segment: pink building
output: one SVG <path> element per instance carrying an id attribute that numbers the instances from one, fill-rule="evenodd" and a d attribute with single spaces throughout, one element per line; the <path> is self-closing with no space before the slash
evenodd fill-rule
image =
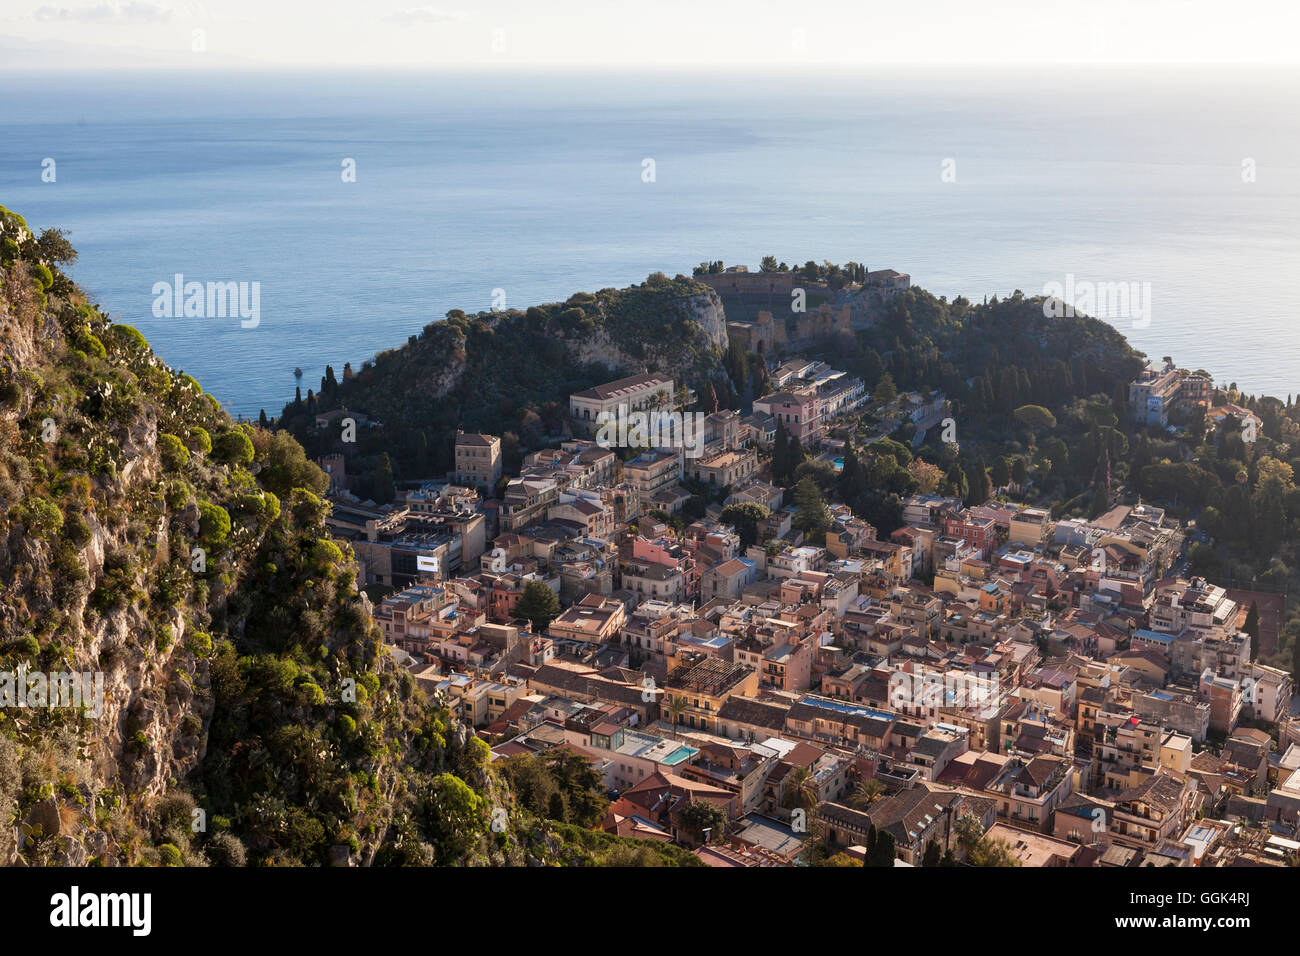
<path id="1" fill-rule="evenodd" d="M 755 400 L 753 404 L 754 411 L 769 414 L 784 423 L 787 432 L 805 443 L 822 438 L 822 422 L 823 404 L 813 389 L 780 390 Z"/>

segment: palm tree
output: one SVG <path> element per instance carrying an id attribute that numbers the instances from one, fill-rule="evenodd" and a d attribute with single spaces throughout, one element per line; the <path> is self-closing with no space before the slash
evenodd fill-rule
<path id="1" fill-rule="evenodd" d="M 682 696 L 678 695 L 674 695 L 667 700 L 666 706 L 673 718 L 673 730 L 675 735 L 678 730 L 678 726 L 681 716 L 689 707 L 687 700 Z"/>
<path id="2" fill-rule="evenodd" d="M 848 802 L 850 807 L 861 810 L 869 807 L 884 796 L 885 786 L 878 780 L 874 778 L 859 782 Z"/>
<path id="3" fill-rule="evenodd" d="M 806 810 L 814 809 L 818 805 L 820 794 L 816 779 L 808 767 L 797 767 L 787 780 L 783 804 L 788 809 L 798 808 Z"/>

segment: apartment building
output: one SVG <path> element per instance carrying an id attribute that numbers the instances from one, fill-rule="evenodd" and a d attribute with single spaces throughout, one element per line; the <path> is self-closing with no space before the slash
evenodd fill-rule
<path id="1" fill-rule="evenodd" d="M 454 452 L 454 470 L 450 477 L 453 482 L 475 488 L 485 488 L 492 493 L 502 475 L 501 441 L 499 437 L 480 433 L 469 433 L 458 430 L 455 437 Z"/>
<path id="2" fill-rule="evenodd" d="M 734 696 L 752 697 L 756 695 L 759 687 L 759 674 L 752 666 L 725 661 L 718 658 L 697 654 L 689 654 L 668 676 L 665 683 L 664 705 L 672 715 L 672 719 L 688 727 L 715 733 L 719 733 L 719 714 L 727 700 Z"/>

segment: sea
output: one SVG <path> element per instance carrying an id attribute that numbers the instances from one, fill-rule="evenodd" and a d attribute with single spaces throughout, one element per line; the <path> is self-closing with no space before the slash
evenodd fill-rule
<path id="1" fill-rule="evenodd" d="M 359 365 L 454 310 L 520 307 L 643 280 L 650 272 L 687 273 L 702 260 L 757 266 L 765 254 L 789 262 L 850 260 L 909 273 L 914 284 L 950 298 L 1097 289 L 1097 311 L 1154 360 L 1165 356 L 1253 394 L 1300 394 L 1300 76 L 1295 70 L 1047 66 L 1006 71 L 984 67 L 732 72 L 199 72 L 5 73 L 0 67 L 0 203 L 24 215 L 32 227 L 63 227 L 81 254 L 72 275 L 115 320 L 140 328 L 166 362 L 193 375 L 236 415 L 276 414 L 297 388 L 318 388 L 325 366 Z M 236 282 L 258 291 L 258 317 L 177 315 L 155 305 L 179 273 L 186 282 Z"/>

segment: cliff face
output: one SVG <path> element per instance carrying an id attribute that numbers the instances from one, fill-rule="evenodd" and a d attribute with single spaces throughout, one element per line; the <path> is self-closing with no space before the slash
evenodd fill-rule
<path id="1" fill-rule="evenodd" d="M 598 320 L 594 332 L 565 339 L 567 357 L 572 365 L 601 364 L 612 373 L 632 368 L 669 373 L 679 377 L 684 373 L 708 379 L 717 369 L 717 360 L 727 351 L 728 343 L 725 314 L 721 300 L 710 288 L 697 293 L 664 299 L 649 307 L 656 310 L 651 323 L 636 323 L 636 331 L 632 331 L 622 315 L 607 308 Z"/>

